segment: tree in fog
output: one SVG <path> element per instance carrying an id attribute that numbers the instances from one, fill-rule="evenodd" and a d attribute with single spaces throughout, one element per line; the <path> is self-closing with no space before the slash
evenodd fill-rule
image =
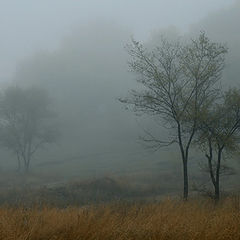
<path id="1" fill-rule="evenodd" d="M 222 164 L 223 152 L 228 156 L 233 153 L 238 151 L 240 139 L 240 90 L 236 89 L 230 89 L 224 93 L 222 97 L 215 102 L 210 104 L 203 113 L 200 117 L 200 122 L 196 140 L 196 146 L 201 146 L 201 150 L 204 152 L 207 159 L 208 168 L 207 168 L 214 188 L 214 192 L 215 200 L 219 200 L 220 194 L 220 174 L 229 174 L 229 168 Z"/>
<path id="2" fill-rule="evenodd" d="M 56 127 L 49 122 L 54 117 L 54 113 L 50 109 L 50 99 L 46 91 L 42 89 L 34 88 L 22 89 L 18 87 L 8 87 L 2 94 L 0 100 L 0 139 L 1 145 L 13 152 L 16 156 L 18 161 L 18 169 L 20 169 L 22 164 L 26 173 L 29 171 L 30 163 L 35 152 L 45 144 L 53 143 L 56 139 L 57 133 Z"/>
<path id="3" fill-rule="evenodd" d="M 184 199 L 188 199 L 188 168 L 189 150 L 198 127 L 198 120 L 199 116 L 203 110 L 216 95 L 215 84 L 220 78 L 224 65 L 225 55 L 227 51 L 226 47 L 220 44 L 212 42 L 206 37 L 205 33 L 201 33 L 198 38 L 192 39 L 189 43 L 185 44 L 178 42 L 174 42 L 162 39 L 159 45 L 151 51 L 138 42 L 134 40 L 127 47 L 131 59 L 129 63 L 130 69 L 138 76 L 137 80 L 142 86 L 142 90 L 135 91 L 133 90 L 128 98 L 119 100 L 133 107 L 133 111 L 140 112 L 160 117 L 164 126 L 171 131 L 171 137 L 166 142 L 151 133 L 148 133 L 145 141 L 152 144 L 157 147 L 166 146 L 174 143 L 178 144 L 180 150 L 183 167 L 183 172 L 184 188 L 183 195 Z"/>

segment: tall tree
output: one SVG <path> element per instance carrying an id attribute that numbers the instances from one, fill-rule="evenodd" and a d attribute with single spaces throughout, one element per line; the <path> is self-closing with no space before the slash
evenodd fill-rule
<path id="1" fill-rule="evenodd" d="M 12 151 L 16 155 L 18 162 L 18 168 L 20 168 L 22 163 L 25 171 L 28 172 L 29 170 L 31 160 L 36 151 L 45 144 L 51 143 L 56 140 L 57 130 L 55 126 L 51 123 L 49 121 L 54 115 L 50 108 L 50 100 L 46 91 L 42 89 L 34 88 L 22 89 L 18 87 L 9 87 L 2 93 L 0 101 L 0 141 L 3 146 Z"/>
<path id="2" fill-rule="evenodd" d="M 240 90 L 236 89 L 230 89 L 223 93 L 222 97 L 215 102 L 211 104 L 207 107 L 206 111 L 204 111 L 199 119 L 200 121 L 198 132 L 196 140 L 197 146 L 201 146 L 202 151 L 204 152 L 207 159 L 208 165 L 208 171 L 214 188 L 214 192 L 215 200 L 218 201 L 220 197 L 220 177 L 221 171 L 226 171 L 225 166 L 223 169 L 222 160 L 223 153 L 233 153 L 238 151 L 240 139 Z"/>
<path id="3" fill-rule="evenodd" d="M 192 40 L 186 44 L 182 44 L 179 42 L 171 42 L 164 39 L 151 51 L 138 42 L 134 40 L 127 47 L 131 59 L 129 63 L 130 70 L 137 74 L 137 81 L 142 84 L 142 90 L 136 91 L 132 90 L 130 96 L 119 101 L 134 107 L 132 111 L 141 112 L 160 117 L 163 121 L 165 127 L 173 132 L 173 137 L 166 141 L 162 140 L 150 133 L 144 140 L 159 147 L 177 143 L 180 150 L 183 169 L 183 178 L 184 186 L 183 195 L 184 199 L 188 199 L 188 168 L 189 150 L 198 126 L 198 117 L 202 110 L 215 95 L 214 85 L 220 78 L 224 65 L 225 55 L 227 51 L 226 46 L 212 42 L 206 37 L 205 33 L 201 33 L 198 38 Z"/>

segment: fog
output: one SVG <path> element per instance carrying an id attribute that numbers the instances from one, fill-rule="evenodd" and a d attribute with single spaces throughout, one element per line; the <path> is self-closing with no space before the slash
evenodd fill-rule
<path id="1" fill-rule="evenodd" d="M 48 90 L 52 101 L 52 105 L 57 115 L 57 124 L 60 130 L 60 135 L 56 143 L 40 150 L 34 157 L 31 164 L 31 171 L 38 173 L 43 173 L 62 181 L 74 178 L 80 179 L 103 176 L 140 176 L 144 179 L 161 179 L 167 175 L 172 176 L 172 182 L 181 177 L 179 154 L 175 146 L 155 152 L 144 147 L 139 140 L 139 136 L 144 135 L 144 129 L 152 129 L 158 137 L 166 137 L 166 130 L 156 125 L 155 120 L 146 116 L 137 116 L 127 110 L 117 99 L 126 96 L 130 90 L 138 87 L 134 74 L 129 72 L 127 62 L 129 58 L 125 47 L 133 35 L 135 39 L 143 41 L 147 44 L 157 43 L 160 35 L 164 34 L 171 38 L 194 36 L 203 30 L 208 34 L 211 39 L 227 44 L 229 48 L 226 67 L 223 79 L 223 85 L 233 84 L 239 86 L 240 67 L 240 33 L 237 26 L 240 21 L 240 1 L 206 0 L 198 1 L 188 0 L 176 1 L 154 0 L 146 1 L 140 0 L 125 1 L 96 0 L 86 1 L 46 0 L 38 1 L 26 0 L 0 1 L 0 27 L 1 31 L 0 50 L 0 81 L 3 88 L 12 84 L 23 87 L 39 86 Z M 15 171 L 16 167 L 15 155 L 8 153 L 5 149 L 1 149 L 1 171 Z M 194 155 L 190 165 L 196 166 L 200 156 Z M 182 188 L 177 183 L 176 188 Z"/>
<path id="2" fill-rule="evenodd" d="M 139 1 L 135 0 L 131 1 L 118 1 L 104 0 L 100 2 L 96 0 L 86 1 L 45 0 L 41 1 L 24 0 L 20 2 L 16 0 L 8 1 L 1 0 L 0 11 L 1 45 L 0 43 L 1 56 L 0 60 L 1 64 L 1 81 L 9 80 L 12 76 L 19 61 L 37 51 L 44 49 L 56 49 L 62 41 L 64 37 L 72 33 L 81 26 L 88 26 L 90 23 L 102 21 L 109 22 L 114 22 L 123 26 L 131 31 L 136 37 L 146 38 L 150 32 L 171 25 L 177 26 L 180 30 L 186 31 L 192 23 L 197 22 L 211 12 L 231 5 L 235 0 L 223 1 L 224 0 L 198 1 L 184 0 L 180 2 L 175 0 L 169 1 L 162 0 L 158 1 L 153 0 L 149 1 Z"/>

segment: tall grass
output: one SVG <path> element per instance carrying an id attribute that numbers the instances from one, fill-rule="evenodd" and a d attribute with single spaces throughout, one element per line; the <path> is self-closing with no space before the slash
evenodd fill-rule
<path id="1" fill-rule="evenodd" d="M 37 208 L 31 209 L 2 207 L 0 210 L 0 239 L 9 240 L 64 240 L 102 240 L 112 240 L 137 239 L 141 240 L 178 239 L 184 240 L 193 239 L 240 239 L 240 207 L 238 198 L 229 198 L 220 203 L 216 206 L 210 201 L 203 200 L 184 202 L 173 200 L 166 200 L 160 203 L 152 204 L 153 203 L 140 204 L 120 203 L 90 206 L 81 208 L 68 208 L 64 209 L 50 208 Z"/>

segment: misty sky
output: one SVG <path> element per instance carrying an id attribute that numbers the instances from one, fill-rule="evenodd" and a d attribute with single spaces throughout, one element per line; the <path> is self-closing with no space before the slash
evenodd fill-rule
<path id="1" fill-rule="evenodd" d="M 18 61 L 42 49 L 51 49 L 56 48 L 64 36 L 72 32 L 77 27 L 89 24 L 95 21 L 112 21 L 129 29 L 133 34 L 139 38 L 146 38 L 152 31 L 173 25 L 183 31 L 187 31 L 190 25 L 199 21 L 205 17 L 210 13 L 229 6 L 236 0 L 143 0 L 42 0 L 0 0 L 0 28 L 1 32 L 0 45 L 0 71 L 1 69 L 0 81 L 5 81 L 10 78 L 15 70 Z"/>

